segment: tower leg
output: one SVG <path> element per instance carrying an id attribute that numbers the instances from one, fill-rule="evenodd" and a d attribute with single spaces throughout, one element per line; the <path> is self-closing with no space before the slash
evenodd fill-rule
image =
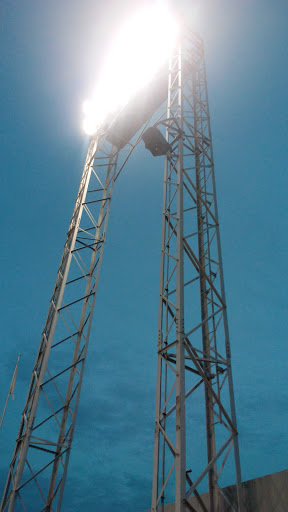
<path id="1" fill-rule="evenodd" d="M 157 123 L 157 128 L 165 132 L 170 149 L 165 159 L 159 306 L 154 462 L 152 500 L 152 511 L 164 511 L 163 504 L 166 497 L 175 502 L 175 511 L 194 510 L 188 498 L 193 494 L 202 512 L 217 512 L 222 498 L 221 479 L 225 473 L 224 468 L 234 445 L 235 476 L 240 490 L 241 477 L 231 365 L 230 349 L 220 241 L 214 169 L 203 44 L 199 36 L 186 34 L 181 51 L 170 61 L 167 118 Z M 191 422 L 194 411 L 199 409 L 201 403 L 206 417 L 204 424 Z M 199 494 L 204 480 L 209 490 L 209 504 L 207 508 Z M 206 459 L 194 456 L 205 451 L 196 448 L 203 436 L 203 429 L 206 434 Z M 241 511 L 241 501 L 239 493 L 236 502 L 231 504 L 231 510 Z M 230 483 L 224 480 L 223 485 Z"/>
<path id="2" fill-rule="evenodd" d="M 32 502 L 42 510 L 50 511 L 56 507 L 60 510 L 74 430 L 95 302 L 103 253 L 118 156 L 118 150 L 103 140 L 93 140 L 89 148 L 72 217 L 68 231 L 63 253 L 40 344 L 22 417 L 21 423 L 1 505 L 1 511 L 13 512 L 18 505 L 27 511 Z M 49 482 L 48 489 L 45 482 Z"/>

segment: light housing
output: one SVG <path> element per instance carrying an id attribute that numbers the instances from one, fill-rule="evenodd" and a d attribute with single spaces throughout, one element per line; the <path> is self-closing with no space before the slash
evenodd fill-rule
<path id="1" fill-rule="evenodd" d="M 102 70 L 98 84 L 91 101 L 84 103 L 83 108 L 85 116 L 83 127 L 85 132 L 90 135 L 95 134 L 103 123 L 110 117 L 120 112 L 123 108 L 139 91 L 144 90 L 167 61 L 176 45 L 179 29 L 177 21 L 164 2 L 158 2 L 151 6 L 142 8 L 132 15 L 124 24 L 116 36 L 108 52 L 105 64 Z"/>

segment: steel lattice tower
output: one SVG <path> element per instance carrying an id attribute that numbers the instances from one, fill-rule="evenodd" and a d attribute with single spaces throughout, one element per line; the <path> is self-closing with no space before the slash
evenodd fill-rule
<path id="1" fill-rule="evenodd" d="M 117 117 L 91 140 L 69 229 L 34 367 L 1 505 L 1 512 L 30 511 L 60 511 L 61 507 L 85 364 L 114 184 L 132 152 L 142 139 L 155 156 L 165 154 L 164 189 L 161 254 L 155 435 L 152 504 L 152 511 L 164 511 L 165 494 L 175 500 L 175 512 L 194 509 L 187 499 L 194 493 L 201 511 L 216 512 L 219 495 L 224 496 L 231 510 L 240 510 L 240 495 L 241 477 L 231 366 L 230 349 L 222 265 L 203 43 L 197 35 L 186 34 L 181 46 L 170 60 L 168 74 L 167 68 L 156 77 L 154 86 Z M 230 457 L 234 460 L 238 493 L 234 504 L 221 488 L 220 479 L 225 465 L 231 473 Z M 201 482 L 208 478 L 209 504 L 208 510 L 199 496 Z M 193 455 L 195 443 L 201 443 L 206 454 L 202 461 L 196 461 Z"/>
<path id="2" fill-rule="evenodd" d="M 187 500 L 194 492 L 200 510 L 208 511 L 197 490 L 203 479 L 208 476 L 209 500 L 209 512 L 217 512 L 219 492 L 229 504 L 229 500 L 219 485 L 219 479 L 232 447 L 234 451 L 235 472 L 238 485 L 237 509 L 240 510 L 240 497 L 241 475 L 231 364 L 230 347 L 222 263 L 211 134 L 203 42 L 196 36 L 186 37 L 181 51 L 171 59 L 169 71 L 168 104 L 166 127 L 166 138 L 171 148 L 165 158 L 164 193 L 162 231 L 158 333 L 158 353 L 152 510 L 161 510 L 164 503 L 165 493 L 170 481 L 175 481 L 175 512 L 195 510 Z M 200 464 L 193 457 L 193 445 L 203 439 L 201 429 L 205 424 L 206 430 L 207 459 Z M 202 423 L 192 424 L 193 412 L 199 414 L 199 402 L 204 409 Z M 194 466 L 199 469 L 194 476 Z M 192 481 L 190 473 L 193 468 Z"/>

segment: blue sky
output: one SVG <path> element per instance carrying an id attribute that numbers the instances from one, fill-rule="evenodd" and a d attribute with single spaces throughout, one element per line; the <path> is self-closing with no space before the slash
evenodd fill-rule
<path id="1" fill-rule="evenodd" d="M 204 1 L 198 1 L 196 28 L 204 37 L 225 276 L 243 476 L 244 480 L 281 470 L 287 467 L 287 330 L 287 163 L 288 3 L 283 0 Z M 0 6 L 1 119 L 0 123 L 1 197 L 1 327 L 0 410 L 4 402 L 18 353 L 22 353 L 14 403 L 10 401 L 1 435 L 0 489 L 4 481 L 18 429 L 21 413 L 81 174 L 88 143 L 81 130 L 82 102 L 90 94 L 108 41 L 120 19 L 128 13 L 132 2 L 68 0 L 46 2 L 2 0 Z M 63 509 L 67 511 L 101 510 L 142 511 L 150 506 L 152 465 L 158 293 L 163 170 L 140 148 L 115 187 L 97 302 Z M 183 0 L 182 7 L 187 19 L 191 17 L 191 3 Z"/>

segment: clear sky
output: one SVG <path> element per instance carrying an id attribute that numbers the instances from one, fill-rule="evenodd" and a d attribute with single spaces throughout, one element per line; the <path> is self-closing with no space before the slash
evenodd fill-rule
<path id="1" fill-rule="evenodd" d="M 287 165 L 288 5 L 286 0 L 205 0 L 196 2 L 195 27 L 205 39 L 206 58 L 224 265 L 243 476 L 245 480 L 287 468 L 287 237 Z M 14 401 L 10 401 L 0 436 L 0 493 L 3 486 L 12 453 L 29 382 L 89 142 L 81 131 L 82 103 L 91 93 L 107 44 L 118 22 L 127 16 L 132 1 L 62 0 L 38 1 L 0 0 L 1 194 L 1 323 L 0 412 L 4 403 L 18 353 L 22 353 Z M 63 507 L 63 511 L 82 512 L 89 510 L 141 512 L 150 506 L 153 442 L 157 318 L 163 171 L 146 154 L 142 146 L 117 183 L 113 200 L 94 321 Z M 183 1 L 182 7 L 188 20 L 193 2 Z"/>

